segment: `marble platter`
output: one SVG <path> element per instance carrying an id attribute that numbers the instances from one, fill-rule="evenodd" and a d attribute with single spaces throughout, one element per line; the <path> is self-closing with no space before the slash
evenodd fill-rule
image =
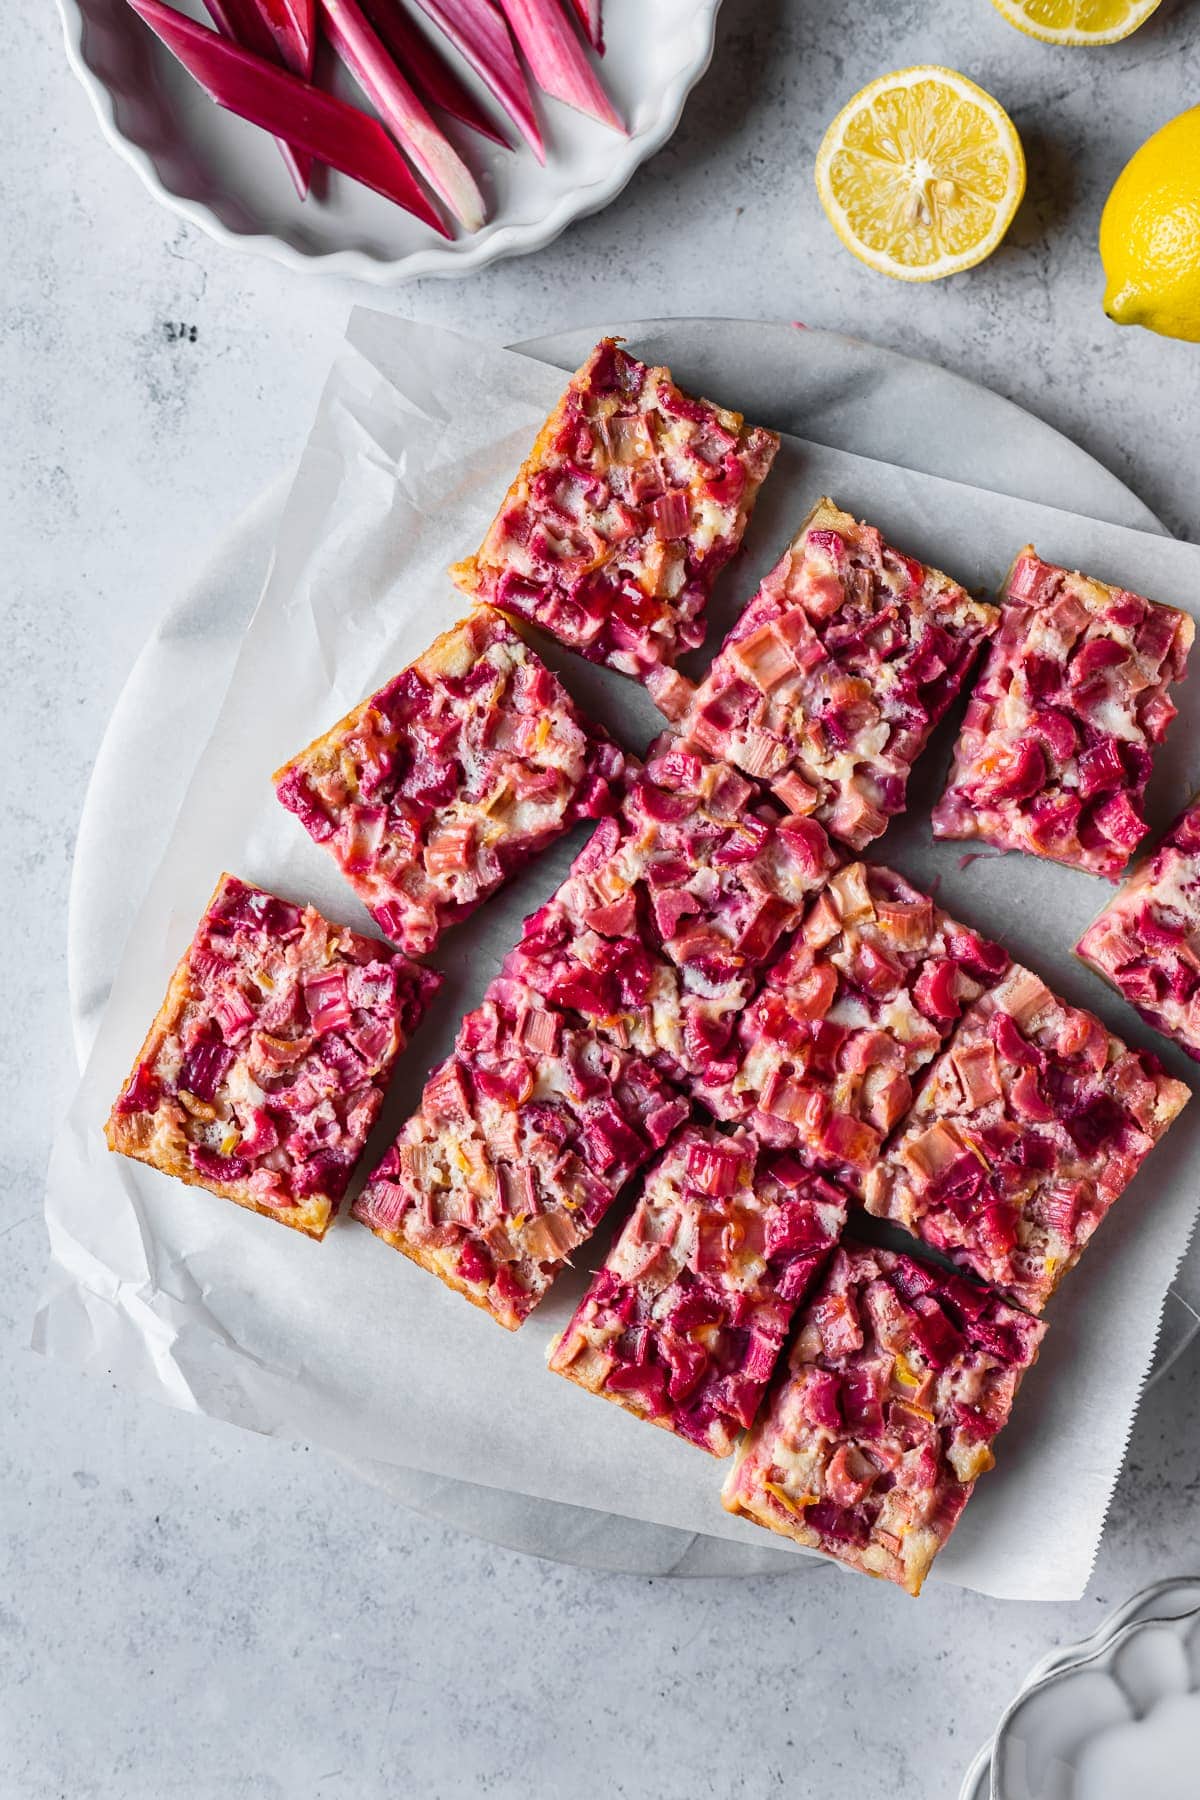
<path id="1" fill-rule="evenodd" d="M 721 320 L 663 320 L 602 327 L 626 336 L 642 356 L 669 362 L 683 381 L 745 410 L 749 416 L 835 447 L 1140 529 L 1161 532 L 1163 527 L 1129 489 L 1073 443 L 1003 398 L 942 369 L 850 338 L 791 325 Z M 86 1058 L 127 930 L 161 852 L 196 756 L 208 733 L 266 571 L 287 482 L 280 478 L 225 535 L 209 564 L 168 609 L 133 667 L 97 755 L 78 834 L 70 897 L 68 958 L 72 1015 L 79 1061 Z M 499 1544 L 583 1566 L 646 1574 L 812 1574 L 823 1564 L 764 1546 L 749 1546 L 380 1464 L 368 1464 L 358 1472 L 415 1511 Z M 1167 1300 L 1154 1373 L 1161 1373 L 1200 1328 L 1200 1250 L 1195 1245 Z M 600 326 L 525 341 L 517 349 L 567 370 L 576 367 L 601 333 Z M 128 852 L 120 885 L 99 872 L 111 865 L 114 838 Z"/>

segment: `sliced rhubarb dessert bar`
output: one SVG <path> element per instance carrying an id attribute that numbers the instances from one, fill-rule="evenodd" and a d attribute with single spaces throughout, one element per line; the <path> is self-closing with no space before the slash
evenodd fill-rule
<path id="1" fill-rule="evenodd" d="M 753 995 L 778 944 L 836 864 L 824 831 L 815 821 L 789 817 L 756 794 L 753 785 L 731 768 L 684 750 L 666 735 L 653 746 L 647 764 L 631 781 L 619 816 L 602 821 L 555 896 L 526 922 L 523 937 L 506 962 L 504 971 L 579 1014 L 610 1039 L 652 1057 L 676 1079 L 695 1076 L 726 1050 L 738 1015 Z"/>
<path id="2" fill-rule="evenodd" d="M 751 1423 L 795 1312 L 846 1222 L 844 1195 L 786 1153 L 764 1153 L 745 1130 L 723 1136 L 711 1127 L 689 1126 L 677 1135 L 648 1173 L 636 1208 L 550 1355 L 550 1368 L 719 1457 L 730 1454 L 739 1431 Z"/>
<path id="3" fill-rule="evenodd" d="M 1038 1354 L 1045 1326 L 974 1284 L 896 1253 L 849 1243 L 836 1252 L 822 1284 L 803 1310 L 788 1358 L 724 1485 L 724 1507 L 864 1572 L 895 1582 L 916 1596 L 980 1476 L 994 1465 L 991 1442 L 1008 1420 L 1017 1388 Z"/>
<path id="4" fill-rule="evenodd" d="M 463 591 L 535 623 L 576 653 L 637 678 L 671 667 L 681 653 L 703 642 L 705 609 L 716 574 L 739 548 L 757 493 L 779 447 L 776 434 L 745 424 L 741 415 L 682 393 L 665 368 L 647 368 L 610 340 L 603 340 L 571 382 L 509 490 L 478 553 L 450 570 Z"/>
<path id="5" fill-rule="evenodd" d="M 1195 627 L 1187 614 L 1041 560 L 1030 545 L 1017 557 L 1007 580 L 1000 628 L 966 713 L 948 786 L 932 816 L 935 837 L 980 839 L 1004 849 L 1024 851 L 1109 877 L 1117 877 L 1147 829 L 1142 804 L 1154 752 L 1176 712 L 1166 688 L 1183 677 Z"/>
<path id="6" fill-rule="evenodd" d="M 686 741 L 768 783 L 790 811 L 815 817 L 835 836 L 859 851 L 884 831 L 891 816 L 904 810 L 909 773 L 935 725 L 955 698 L 981 641 L 998 618 L 995 607 L 974 600 L 954 581 L 886 544 L 879 532 L 822 499 L 749 604 L 720 650 L 680 724 Z"/>
<path id="7" fill-rule="evenodd" d="M 520 985 L 500 979 L 460 1027 L 454 1052 L 429 1078 L 418 1112 L 408 1121 L 351 1210 L 373 1232 L 511 1329 L 518 1328 L 544 1295 L 577 1246 L 588 1238 L 630 1175 L 652 1156 L 689 1114 L 689 1106 L 650 1064 L 576 1026 Z"/>
<path id="8" fill-rule="evenodd" d="M 325 1234 L 379 1109 L 393 1067 L 442 978 L 394 949 L 224 874 L 107 1121 L 108 1147 L 318 1238 Z"/>
<path id="9" fill-rule="evenodd" d="M 1195 797 L 1152 854 L 1141 860 L 1119 892 L 1076 945 L 1076 954 L 1105 979 L 1159 1031 L 1172 1038 L 1193 1058 L 1200 1061 L 1200 798 Z"/>
<path id="10" fill-rule="evenodd" d="M 747 1120 L 764 1142 L 794 1147 L 805 1162 L 834 1175 L 856 1195 L 886 1136 L 910 1108 L 916 1075 L 937 1055 L 965 1008 L 998 980 L 1010 963 L 1005 950 L 953 920 L 901 876 L 885 868 L 857 862 L 838 870 L 811 904 L 788 948 L 768 972 L 763 990 L 742 1016 L 729 1054 L 713 1062 L 693 1090 L 718 1119 Z"/>
<path id="11" fill-rule="evenodd" d="M 1153 1057 L 1130 1050 L 1091 1014 L 1062 1002 L 1032 972 L 1014 964 L 1007 976 L 968 1011 L 946 1049 L 934 1064 L 900 1135 L 868 1176 L 865 1189 L 866 1210 L 896 1222 L 1036 1313 L 1040 1312 L 1095 1230 L 1190 1096 L 1187 1086 L 1167 1076 Z"/>
<path id="12" fill-rule="evenodd" d="M 332 855 L 383 931 L 412 955 L 431 951 L 445 927 L 467 916 L 515 871 L 580 819 L 599 817 L 613 806 L 625 759 L 614 744 L 582 718 L 563 686 L 497 612 L 481 607 L 436 640 L 423 655 L 275 774 L 277 796 Z"/>

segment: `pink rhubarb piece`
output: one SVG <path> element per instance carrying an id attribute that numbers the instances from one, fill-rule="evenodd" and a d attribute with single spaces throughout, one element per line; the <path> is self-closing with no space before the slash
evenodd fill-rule
<path id="1" fill-rule="evenodd" d="M 739 547 L 758 491 L 779 446 L 775 434 L 745 424 L 741 415 L 681 393 L 665 368 L 646 368 L 610 340 L 604 340 L 576 376 L 540 433 L 477 554 L 452 568 L 451 575 L 466 593 L 534 622 L 573 651 L 639 679 L 664 670 L 704 639 L 704 609 L 717 573 Z"/>
<path id="2" fill-rule="evenodd" d="M 1128 1049 L 1091 1014 L 1064 1004 L 1030 971 L 1017 965 L 967 1012 L 945 1051 L 934 1064 L 899 1137 L 866 1179 L 866 1210 L 895 1221 L 1036 1313 L 1040 1312 L 1091 1236 L 1189 1098 L 1187 1086 L 1167 1076 L 1153 1057 Z"/>
<path id="3" fill-rule="evenodd" d="M 461 1023 L 453 1055 L 430 1076 L 418 1111 L 407 1123 L 353 1206 L 353 1214 L 381 1238 L 513 1330 L 522 1325 L 579 1245 L 588 1238 L 630 1175 L 657 1150 L 688 1115 L 689 1105 L 643 1060 L 572 1024 L 518 984 L 497 980 L 482 1004 Z"/>
<path id="4" fill-rule="evenodd" d="M 806 1170 L 790 1154 L 762 1153 L 748 1131 L 723 1136 L 711 1128 L 688 1126 L 675 1138 L 649 1172 L 636 1208 L 549 1357 L 551 1369 L 721 1458 L 731 1453 L 738 1432 L 751 1423 L 797 1307 L 839 1236 L 845 1221 L 845 1199 L 830 1183 Z"/>
<path id="5" fill-rule="evenodd" d="M 328 849 L 381 928 L 410 954 L 431 951 L 445 928 L 469 915 L 512 874 L 579 820 L 604 815 L 614 805 L 625 763 L 622 754 L 601 732 L 584 721 L 564 688 L 500 615 L 482 607 L 437 639 L 421 657 L 275 774 L 278 797 Z"/>
<path id="6" fill-rule="evenodd" d="M 781 560 L 767 576 L 720 650 L 681 724 L 685 739 L 770 785 L 790 810 L 818 818 L 832 834 L 859 851 L 883 832 L 891 816 L 904 810 L 909 771 L 962 684 L 982 637 L 995 625 L 996 609 L 973 599 L 948 577 L 885 544 L 879 532 L 822 499 Z"/>
<path id="7" fill-rule="evenodd" d="M 956 922 L 900 876 L 884 868 L 858 862 L 838 870 L 810 906 L 790 946 L 768 973 L 763 990 L 743 1015 L 729 1055 L 712 1063 L 693 1090 L 719 1119 L 747 1120 L 764 1142 L 793 1147 L 806 1163 L 834 1175 L 856 1195 L 884 1140 L 911 1106 L 915 1077 L 938 1053 L 963 1011 L 1004 973 L 1010 960 L 1003 949 Z"/>
<path id="8" fill-rule="evenodd" d="M 1175 823 L 1154 852 L 1140 861 L 1121 890 L 1089 928 L 1076 947 L 1076 954 L 1105 979 L 1156 1029 L 1175 1040 L 1193 1059 L 1200 1060 L 1200 797 L 1196 797 Z"/>
<path id="9" fill-rule="evenodd" d="M 1045 1326 L 980 1287 L 896 1253 L 847 1243 L 835 1254 L 820 1288 L 804 1308 L 787 1361 L 727 1480 L 722 1497 L 726 1509 L 917 1595 L 936 1555 L 950 1536 L 977 1479 L 994 1465 L 991 1442 L 1008 1420 L 1023 1373 L 1036 1361 Z"/>
<path id="10" fill-rule="evenodd" d="M 653 747 L 646 768 L 633 780 L 619 816 L 602 822 L 555 896 L 527 920 L 523 937 L 506 962 L 505 971 L 582 1016 L 610 1039 L 653 1058 L 676 1080 L 697 1076 L 726 1051 L 738 1015 L 752 997 L 783 934 L 797 924 L 806 901 L 835 867 L 827 838 L 816 821 L 790 818 L 761 800 L 738 772 L 682 750 L 666 736 Z"/>
<path id="11" fill-rule="evenodd" d="M 1182 678 L 1195 630 L 1187 614 L 1040 560 L 1030 545 L 1019 555 L 1008 577 L 1001 626 L 966 713 L 948 786 L 932 817 L 935 837 L 978 838 L 1004 849 L 1024 851 L 1109 877 L 1117 877 L 1144 834 L 1143 795 L 1151 771 L 1153 746 L 1161 742 L 1176 709 L 1166 694 L 1169 684 Z"/>
<path id="12" fill-rule="evenodd" d="M 109 1147 L 317 1238 L 324 1236 L 379 1110 L 393 1066 L 442 979 L 392 948 L 223 874 L 105 1128 Z"/>

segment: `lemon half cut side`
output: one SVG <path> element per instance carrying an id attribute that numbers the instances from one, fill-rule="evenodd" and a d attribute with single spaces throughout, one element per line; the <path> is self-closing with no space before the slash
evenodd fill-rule
<path id="1" fill-rule="evenodd" d="M 816 157 L 816 182 L 821 202 L 840 240 L 856 257 L 882 273 L 906 281 L 930 281 L 966 270 L 989 256 L 1003 240 L 1025 189 L 1025 159 L 1019 135 L 1007 113 L 994 98 L 961 74 L 939 66 L 917 66 L 882 76 L 855 95 L 829 126 Z"/>
<path id="2" fill-rule="evenodd" d="M 1099 46 L 1118 42 L 1134 33 L 1158 7 L 1161 0 L 992 0 L 1007 21 L 1027 35 L 1046 43 L 1076 46 Z"/>

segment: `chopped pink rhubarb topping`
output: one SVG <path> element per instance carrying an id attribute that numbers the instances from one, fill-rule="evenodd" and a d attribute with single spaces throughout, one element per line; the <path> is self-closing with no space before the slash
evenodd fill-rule
<path id="1" fill-rule="evenodd" d="M 857 1195 L 887 1136 L 910 1107 L 916 1075 L 936 1056 L 963 1011 L 1002 975 L 1009 964 L 1005 951 L 955 922 L 900 876 L 884 868 L 855 862 L 838 870 L 812 902 L 785 952 L 768 971 L 762 990 L 740 1019 L 730 1056 L 701 1074 L 694 1091 L 719 1120 L 748 1122 L 765 1143 L 793 1147 L 809 1164 L 834 1176 Z"/>
<path id="2" fill-rule="evenodd" d="M 899 1135 L 866 1179 L 866 1210 L 893 1220 L 1036 1313 L 1040 1312 L 1095 1230 L 1189 1097 L 1187 1087 L 1167 1076 L 1153 1057 L 1128 1049 L 1092 1016 L 1061 1001 L 1031 972 L 1014 964 L 1002 980 L 970 1008 L 931 1070 Z"/>
<path id="3" fill-rule="evenodd" d="M 1200 800 L 1193 799 L 1152 854 L 1140 861 L 1121 889 L 1076 945 L 1076 954 L 1117 989 L 1153 1027 L 1176 1041 L 1194 1060 L 1200 1060 Z"/>
<path id="4" fill-rule="evenodd" d="M 482 607 L 441 637 L 416 661 L 275 774 L 277 797 L 331 853 L 382 929 L 411 954 L 430 951 L 444 929 L 467 916 L 514 872 L 581 819 L 599 817 L 614 806 L 623 775 L 624 756 L 598 728 L 586 723 L 563 686 L 499 615 Z"/>
<path id="5" fill-rule="evenodd" d="M 1157 746 L 1175 712 L 1166 689 L 1183 676 L 1194 633 L 1192 620 L 1182 612 L 1042 561 L 1027 547 L 1010 571 L 1000 628 L 965 716 L 949 783 L 932 817 L 936 837 L 983 839 L 1004 849 L 1021 850 L 1114 878 L 1146 832 L 1143 798 Z"/>
<path id="6" fill-rule="evenodd" d="M 393 949 L 226 875 L 216 890 L 109 1121 L 109 1146 L 321 1237 L 341 1198 L 383 1098 L 394 1064 L 442 979 Z"/>
<path id="7" fill-rule="evenodd" d="M 730 1454 L 738 1432 L 750 1424 L 784 1342 L 793 1313 L 837 1240 L 845 1221 L 845 1199 L 831 1183 L 803 1169 L 794 1157 L 761 1152 L 754 1138 L 744 1130 L 724 1137 L 710 1127 L 686 1126 L 647 1173 L 638 1204 L 551 1354 L 550 1368 L 720 1457 Z"/>
<path id="8" fill-rule="evenodd" d="M 716 575 L 739 547 L 758 491 L 779 446 L 775 434 L 745 424 L 741 415 L 681 393 L 665 368 L 647 368 L 612 340 L 604 340 L 576 374 L 506 496 L 479 552 L 450 571 L 462 590 L 540 626 L 578 654 L 643 680 L 658 673 L 703 641 L 705 608 Z"/>
<path id="9" fill-rule="evenodd" d="M 890 816 L 903 811 L 909 774 L 931 731 L 958 693 L 981 640 L 994 624 L 996 609 L 973 600 L 949 578 L 887 546 L 878 533 L 823 499 L 756 594 L 723 645 L 680 725 L 685 740 L 769 785 L 789 809 L 815 817 L 835 836 L 859 851 L 885 829 Z"/>
<path id="10" fill-rule="evenodd" d="M 515 1330 L 540 1301 L 576 1247 L 589 1237 L 624 1184 L 688 1116 L 689 1106 L 645 1060 L 582 1029 L 549 1003 L 545 994 L 501 978 L 459 1028 L 454 1054 L 428 1079 L 419 1111 L 408 1121 L 354 1205 L 353 1214 L 382 1238 Z"/>
<path id="11" fill-rule="evenodd" d="M 805 1305 L 787 1358 L 724 1486 L 724 1507 L 869 1574 L 896 1582 L 915 1596 L 979 1479 L 994 1463 L 990 1443 L 1007 1421 L 1024 1371 L 1036 1360 L 1045 1327 L 982 1288 L 902 1255 L 848 1243 L 835 1253 L 820 1288 Z"/>
<path id="12" fill-rule="evenodd" d="M 505 972 L 585 1019 L 611 1041 L 637 1049 L 677 1079 L 701 1076 L 727 1051 L 738 1014 L 751 999 L 777 946 L 835 865 L 826 837 L 816 821 L 789 819 L 755 797 L 751 784 L 733 769 L 684 751 L 666 735 L 653 746 L 645 768 L 632 779 L 618 818 L 603 821 L 555 895 L 526 921 L 523 937 L 505 962 Z"/>

